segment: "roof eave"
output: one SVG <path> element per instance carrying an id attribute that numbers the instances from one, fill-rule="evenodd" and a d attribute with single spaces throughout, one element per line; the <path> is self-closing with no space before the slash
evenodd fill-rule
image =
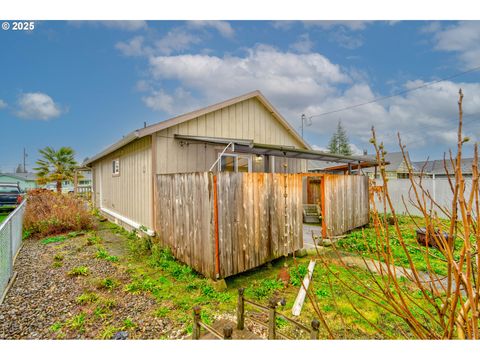
<path id="1" fill-rule="evenodd" d="M 106 156 L 115 151 L 128 144 L 134 140 L 140 138 L 138 130 L 136 130 L 123 137 L 122 139 L 111 145 L 101 152 L 83 162 L 81 166 L 86 167 L 90 165 L 94 162 Z"/>

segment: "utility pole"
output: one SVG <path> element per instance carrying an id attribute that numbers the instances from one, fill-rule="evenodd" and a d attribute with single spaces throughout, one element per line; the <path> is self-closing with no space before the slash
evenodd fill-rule
<path id="1" fill-rule="evenodd" d="M 306 126 L 310 126 L 311 124 L 311 118 L 307 118 L 305 114 L 302 114 L 301 117 L 301 134 L 302 140 L 304 137 L 304 127 Z"/>
<path id="2" fill-rule="evenodd" d="M 26 152 L 25 146 L 23 149 L 23 172 L 25 173 L 27 172 L 26 167 L 26 158 L 28 155 Z"/>

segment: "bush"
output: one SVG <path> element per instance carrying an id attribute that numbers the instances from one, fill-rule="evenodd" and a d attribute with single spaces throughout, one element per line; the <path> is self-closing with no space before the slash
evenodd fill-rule
<path id="1" fill-rule="evenodd" d="M 93 217 L 89 212 L 84 201 L 72 195 L 62 194 L 58 194 L 48 190 L 42 189 L 36 189 L 28 192 L 26 197 L 28 198 L 25 215 L 24 224 L 25 230 L 32 236 L 42 237 L 74 231 L 78 232 L 82 230 L 89 229 L 93 226 Z"/>

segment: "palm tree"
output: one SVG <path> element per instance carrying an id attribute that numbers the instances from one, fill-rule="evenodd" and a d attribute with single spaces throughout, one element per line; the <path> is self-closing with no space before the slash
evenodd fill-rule
<path id="1" fill-rule="evenodd" d="M 69 147 L 61 147 L 57 152 L 51 147 L 48 146 L 43 149 L 39 149 L 39 153 L 43 156 L 35 163 L 40 166 L 34 168 L 37 178 L 36 180 L 38 184 L 43 185 L 55 181 L 57 193 L 62 193 L 62 181 L 73 181 L 74 173 L 77 163 L 74 158 L 75 153 L 73 149 Z"/>

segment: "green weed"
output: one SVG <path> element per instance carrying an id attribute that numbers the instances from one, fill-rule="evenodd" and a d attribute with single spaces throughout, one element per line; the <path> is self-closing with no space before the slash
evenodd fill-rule
<path id="1" fill-rule="evenodd" d="M 110 255 L 109 254 L 104 248 L 99 248 L 96 254 L 96 258 L 103 259 L 108 260 L 106 261 L 116 262 L 118 261 L 118 257 Z"/>
<path id="2" fill-rule="evenodd" d="M 63 324 L 61 322 L 58 322 L 54 323 L 54 324 L 50 326 L 49 330 L 53 332 L 59 332 L 63 326 Z"/>
<path id="3" fill-rule="evenodd" d="M 78 304 L 83 305 L 93 303 L 97 301 L 99 296 L 94 293 L 90 292 L 85 292 L 76 298 L 77 305 Z"/>
<path id="4" fill-rule="evenodd" d="M 170 311 L 170 309 L 166 307 L 161 307 L 155 311 L 155 316 L 160 318 L 164 318 Z"/>
<path id="5" fill-rule="evenodd" d="M 279 290 L 283 288 L 283 284 L 280 280 L 274 279 L 264 279 L 260 281 L 254 281 L 252 285 L 249 286 L 246 290 L 246 295 L 251 296 L 258 299 L 263 299 L 268 297 L 272 295 L 275 290 Z"/>
<path id="6" fill-rule="evenodd" d="M 62 242 L 68 239 L 66 238 L 68 237 L 61 235 L 60 236 L 56 236 L 47 238 L 41 241 L 42 244 L 46 245 L 46 244 Z"/>
<path id="7" fill-rule="evenodd" d="M 72 269 L 68 272 L 68 275 L 72 277 L 81 276 L 88 276 L 89 272 L 89 271 L 88 267 L 84 266 L 80 266 Z"/>
<path id="8" fill-rule="evenodd" d="M 291 268 L 290 271 L 290 281 L 293 286 L 301 286 L 302 282 L 304 278 L 307 274 L 308 270 L 307 266 L 302 264 Z"/>
<path id="9" fill-rule="evenodd" d="M 100 289 L 105 289 L 109 291 L 111 291 L 119 285 L 118 281 L 114 279 L 110 278 L 103 278 L 105 279 L 100 279 L 97 283 L 97 288 Z"/>
<path id="10" fill-rule="evenodd" d="M 84 330 L 84 327 L 86 319 L 86 314 L 82 312 L 82 313 L 79 314 L 68 320 L 67 319 L 66 325 L 73 330 L 76 330 L 83 334 Z"/>
<path id="11" fill-rule="evenodd" d="M 123 321 L 123 330 L 133 329 L 137 327 L 137 325 L 129 318 L 128 318 Z"/>
<path id="12" fill-rule="evenodd" d="M 54 255 L 53 259 L 56 261 L 62 261 L 64 259 L 64 255 L 59 253 L 58 253 Z"/>

